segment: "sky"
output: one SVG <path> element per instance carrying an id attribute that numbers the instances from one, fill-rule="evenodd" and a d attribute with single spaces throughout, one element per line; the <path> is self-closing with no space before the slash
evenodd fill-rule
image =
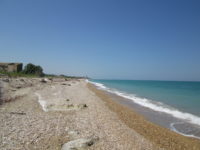
<path id="1" fill-rule="evenodd" d="M 115 0 L 18 0 L 0 0 L 0 62 L 22 62 L 26 64 L 30 62 L 43 67 L 45 73 L 84 76 L 101 79 L 124 79 L 147 80 L 179 80 L 200 81 L 200 0 Z"/>

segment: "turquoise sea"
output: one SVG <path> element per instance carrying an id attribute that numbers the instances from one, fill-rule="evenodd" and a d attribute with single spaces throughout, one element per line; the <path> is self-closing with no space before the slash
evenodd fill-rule
<path id="1" fill-rule="evenodd" d="M 96 85 L 100 89 L 117 95 L 130 100 L 132 102 L 145 108 L 151 109 L 152 111 L 167 115 L 177 119 L 177 122 L 172 121 L 169 126 L 173 131 L 179 132 L 187 136 L 191 136 L 199 138 L 200 136 L 200 82 L 173 81 L 161 81 L 129 80 L 90 80 L 90 82 Z"/>

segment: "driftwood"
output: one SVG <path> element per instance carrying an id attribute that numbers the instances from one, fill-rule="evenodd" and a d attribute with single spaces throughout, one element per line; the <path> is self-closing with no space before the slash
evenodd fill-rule
<path id="1" fill-rule="evenodd" d="M 22 112 L 10 112 L 10 114 L 14 114 L 21 115 L 26 115 L 26 113 Z"/>

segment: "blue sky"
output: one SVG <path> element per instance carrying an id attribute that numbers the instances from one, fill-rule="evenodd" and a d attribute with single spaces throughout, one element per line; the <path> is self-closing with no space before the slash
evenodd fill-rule
<path id="1" fill-rule="evenodd" d="M 169 80 L 200 80 L 200 0 L 168 0 L 164 1 L 158 0 L 86 0 L 22 0 L 18 1 L 14 0 L 0 0 L 0 62 L 20 62 L 27 63 L 31 62 L 42 66 L 45 72 L 59 74 L 89 76 L 93 78 L 126 79 Z"/>

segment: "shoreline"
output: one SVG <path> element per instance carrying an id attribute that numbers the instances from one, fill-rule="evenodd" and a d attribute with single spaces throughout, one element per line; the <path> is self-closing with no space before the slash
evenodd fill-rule
<path id="1" fill-rule="evenodd" d="M 127 106 L 129 108 L 137 113 L 141 115 L 147 120 L 155 124 L 168 129 L 179 134 L 184 136 L 193 138 L 198 139 L 200 140 L 200 129 L 198 125 L 193 124 L 185 122 L 182 120 L 178 118 L 176 118 L 168 114 L 152 110 L 153 109 L 148 108 L 133 102 L 133 101 L 122 96 L 120 96 L 116 94 L 105 91 L 105 93 L 111 96 L 113 100 L 120 104 Z M 186 134 L 183 132 L 189 130 L 189 129 L 193 131 L 194 132 L 190 132 L 190 134 Z M 177 127 L 179 127 L 177 130 L 176 124 L 180 125 Z M 181 128 L 180 128 L 182 124 L 186 125 L 184 126 Z M 178 130 L 184 130 L 182 132 Z"/>
<path id="2" fill-rule="evenodd" d="M 183 111 L 183 109 L 172 107 L 169 105 L 155 100 L 155 101 L 145 97 L 137 96 L 133 91 L 129 93 L 114 88 L 114 89 L 108 87 L 101 83 L 101 81 L 99 82 L 87 81 L 92 84 L 99 89 L 105 91 L 106 94 L 110 95 L 113 99 L 113 100 L 130 108 L 142 115 L 149 121 L 156 124 L 169 129 L 179 134 L 189 137 L 200 139 L 200 117 L 197 116 L 186 111 Z"/>
<path id="3" fill-rule="evenodd" d="M 195 139 L 184 137 L 173 132 L 158 126 L 146 120 L 138 113 L 133 111 L 129 108 L 115 102 L 113 97 L 103 91 L 99 90 L 93 85 L 88 83 L 84 80 L 66 80 L 62 78 L 56 79 L 49 79 L 39 78 L 10 78 L 2 79 L 0 77 L 0 83 L 3 89 L 3 103 L 0 107 L 0 134 L 0 147 L 3 149 L 31 149 L 66 150 L 70 150 L 65 147 L 72 149 L 105 150 L 119 149 L 122 150 L 142 150 L 147 149 L 151 150 L 164 149 L 171 150 L 176 149 L 180 150 L 187 149 L 191 149 L 196 150 L 200 149 L 200 141 Z"/>
<path id="4" fill-rule="evenodd" d="M 140 114 L 132 109 L 123 104 L 121 104 L 113 99 L 113 96 L 112 96 L 108 94 L 104 91 L 98 89 L 93 85 L 89 83 L 88 84 L 88 88 L 92 91 L 105 102 L 109 109 L 115 112 L 118 116 L 126 125 L 140 134 L 161 148 L 172 149 L 200 149 L 200 140 L 195 138 L 183 136 L 175 132 L 151 122 L 146 119 Z M 116 97 L 118 97 L 117 94 Z"/>

